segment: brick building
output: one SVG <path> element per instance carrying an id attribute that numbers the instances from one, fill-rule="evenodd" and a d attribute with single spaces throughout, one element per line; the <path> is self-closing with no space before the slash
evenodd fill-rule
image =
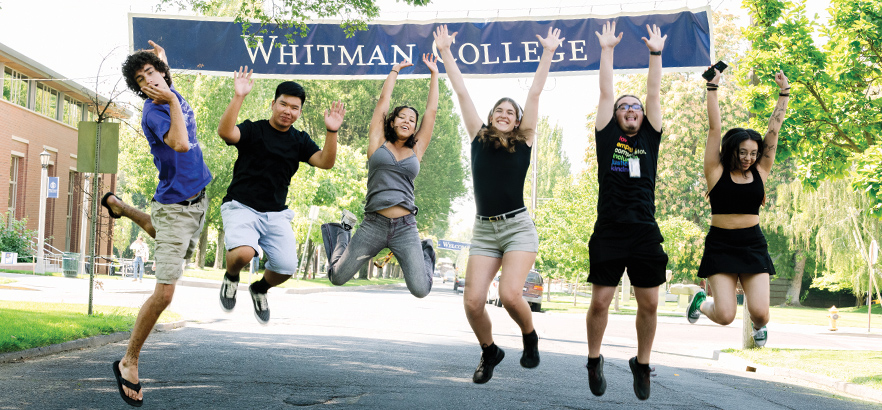
<path id="1" fill-rule="evenodd" d="M 95 120 L 95 99 L 105 106 L 107 99 L 92 92 L 88 88 L 61 75 L 0 43 L 0 89 L 2 93 L 0 100 L 0 181 L 8 181 L 8 189 L 0 189 L 0 205 L 7 204 L 0 212 L 19 220 L 27 219 L 27 229 L 38 230 L 41 164 L 40 155 L 44 150 L 50 154 L 49 177 L 58 177 L 58 199 L 46 199 L 45 239 L 46 252 L 80 252 L 80 234 L 89 228 L 83 217 L 84 195 L 91 187 L 84 187 L 86 174 L 77 171 L 78 122 Z M 112 222 L 105 212 L 101 209 L 96 240 L 96 255 L 112 255 Z M 114 190 L 116 183 L 116 174 L 99 174 L 100 190 Z M 118 119 L 130 116 L 128 111 L 112 106 L 113 116 Z"/>

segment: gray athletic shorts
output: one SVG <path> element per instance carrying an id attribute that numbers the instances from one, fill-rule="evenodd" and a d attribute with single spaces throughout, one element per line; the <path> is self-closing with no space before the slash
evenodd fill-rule
<path id="1" fill-rule="evenodd" d="M 289 209 L 277 212 L 259 212 L 235 200 L 222 203 L 221 212 L 224 228 L 226 249 L 230 250 L 242 246 L 249 246 L 255 250 L 255 256 L 259 245 L 267 257 L 266 269 L 285 275 L 294 275 L 298 264 L 296 238 L 290 223 L 294 216 L 294 212 Z"/>
<path id="2" fill-rule="evenodd" d="M 509 219 L 490 221 L 476 219 L 473 230 L 473 237 L 469 254 L 501 258 L 506 252 L 515 251 L 522 251 L 538 253 L 538 235 L 534 224 L 528 212 L 524 211 Z"/>
<path id="3" fill-rule="evenodd" d="M 208 206 L 208 199 L 204 197 L 201 200 L 190 205 L 172 204 L 164 204 L 153 201 L 151 207 L 151 221 L 156 233 L 155 261 L 155 276 L 158 284 L 173 284 L 182 276 L 184 261 L 190 258 L 198 244 Z"/>

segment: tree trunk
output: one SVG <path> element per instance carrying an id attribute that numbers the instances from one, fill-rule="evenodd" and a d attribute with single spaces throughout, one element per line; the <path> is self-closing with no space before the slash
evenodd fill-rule
<path id="1" fill-rule="evenodd" d="M 205 266 L 205 260 L 207 247 L 208 235 L 208 226 L 203 226 L 200 236 L 198 247 L 196 255 L 196 267 L 202 270 Z"/>
<path id="2" fill-rule="evenodd" d="M 215 269 L 223 269 L 225 264 L 225 255 L 224 234 L 224 230 L 222 227 L 218 229 L 217 247 L 216 250 L 214 266 Z"/>
<path id="3" fill-rule="evenodd" d="M 368 266 L 366 265 L 362 267 L 359 272 L 358 279 L 362 280 L 368 278 Z M 368 263 L 370 264 L 370 260 Z"/>
<path id="4" fill-rule="evenodd" d="M 301 257 L 305 266 L 300 267 L 303 269 L 302 279 L 307 279 L 309 271 L 308 268 L 309 260 L 310 260 L 309 256 L 312 252 L 315 244 L 311 240 L 307 240 L 307 242 L 304 246 L 304 250 L 305 254 L 303 253 L 300 254 L 308 257 L 304 258 Z"/>
<path id="5" fill-rule="evenodd" d="M 375 266 L 372 264 L 374 263 L 368 263 L 368 273 L 367 275 L 368 279 L 371 279 L 375 277 Z"/>
<path id="6" fill-rule="evenodd" d="M 786 299 L 786 303 L 791 306 L 801 306 L 800 298 L 801 292 L 801 288 L 807 257 L 803 250 L 797 250 L 794 256 L 795 262 L 794 269 L 794 273 L 791 284 L 787 292 Z"/>

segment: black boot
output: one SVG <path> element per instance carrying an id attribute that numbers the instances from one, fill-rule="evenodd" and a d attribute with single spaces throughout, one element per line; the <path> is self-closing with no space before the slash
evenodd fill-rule
<path id="1" fill-rule="evenodd" d="M 523 335 L 523 339 L 524 349 L 522 357 L 520 361 L 522 367 L 529 368 L 534 368 L 539 365 L 540 359 L 538 349 L 538 336 L 535 329 L 531 333 Z"/>

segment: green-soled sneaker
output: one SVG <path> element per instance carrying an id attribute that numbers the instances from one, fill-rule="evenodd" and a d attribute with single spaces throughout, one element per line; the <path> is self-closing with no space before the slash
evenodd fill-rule
<path id="1" fill-rule="evenodd" d="M 706 300 L 706 293 L 702 290 L 695 294 L 691 303 L 687 310 L 687 318 L 689 323 L 695 324 L 701 315 L 700 307 L 702 303 Z"/>

